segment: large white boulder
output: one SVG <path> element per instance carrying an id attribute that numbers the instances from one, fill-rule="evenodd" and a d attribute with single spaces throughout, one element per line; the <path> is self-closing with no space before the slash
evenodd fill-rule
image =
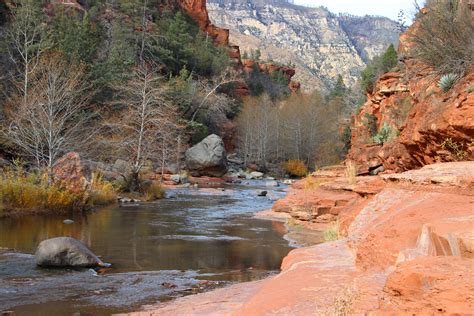
<path id="1" fill-rule="evenodd" d="M 227 167 L 226 154 L 223 141 L 219 136 L 212 134 L 196 145 L 187 150 L 185 154 L 187 168 L 193 176 L 201 176 L 222 177 L 227 171 Z"/>

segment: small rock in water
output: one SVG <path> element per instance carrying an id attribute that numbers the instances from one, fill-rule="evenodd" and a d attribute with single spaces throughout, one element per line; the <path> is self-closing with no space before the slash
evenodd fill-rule
<path id="1" fill-rule="evenodd" d="M 74 223 L 74 221 L 70 219 L 67 219 L 63 221 L 63 223 L 69 225 Z"/>
<path id="2" fill-rule="evenodd" d="M 266 191 L 261 191 L 258 195 L 259 197 L 263 197 L 267 196 L 268 192 Z"/>
<path id="3" fill-rule="evenodd" d="M 178 286 L 172 283 L 166 282 L 165 282 L 161 284 L 161 286 L 168 289 L 175 288 Z"/>

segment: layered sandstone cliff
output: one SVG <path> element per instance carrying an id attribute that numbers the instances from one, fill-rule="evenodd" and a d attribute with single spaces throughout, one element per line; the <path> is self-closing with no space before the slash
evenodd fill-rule
<path id="1" fill-rule="evenodd" d="M 438 86 L 439 76 L 432 75 L 432 70 L 420 61 L 411 57 L 411 49 L 407 33 L 400 38 L 399 58 L 403 61 L 398 70 L 383 75 L 376 83 L 373 93 L 368 94 L 368 100 L 353 118 L 352 131 L 352 148 L 347 158 L 356 162 L 360 173 L 366 173 L 382 166 L 387 172 L 399 172 L 421 167 L 432 163 L 462 160 L 474 160 L 474 89 L 472 88 L 474 80 L 474 69 L 467 69 L 467 74 L 456 82 L 449 91 L 443 92 Z M 374 142 L 374 134 L 380 133 L 384 126 L 393 136 L 382 144 Z"/>

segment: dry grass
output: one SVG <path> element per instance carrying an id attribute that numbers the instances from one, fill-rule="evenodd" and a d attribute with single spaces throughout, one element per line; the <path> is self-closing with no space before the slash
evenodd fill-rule
<path id="1" fill-rule="evenodd" d="M 302 160 L 288 160 L 288 161 L 284 163 L 284 168 L 287 173 L 292 176 L 300 177 L 304 177 L 308 174 L 308 170 L 305 164 Z"/>
<path id="2" fill-rule="evenodd" d="M 339 224 L 339 222 L 337 221 L 332 223 L 331 223 L 330 227 L 323 232 L 324 241 L 326 242 L 333 241 L 340 239 Z"/>
<path id="3" fill-rule="evenodd" d="M 345 176 L 349 183 L 349 184 L 354 185 L 356 184 L 357 171 L 357 167 L 355 163 L 354 162 L 349 160 L 349 161 L 346 162 L 346 165 Z"/>
<path id="4" fill-rule="evenodd" d="M 85 194 L 74 192 L 58 184 L 48 185 L 46 177 L 36 173 L 27 173 L 21 168 L 5 170 L 3 174 L 0 178 L 0 200 L 4 212 L 41 212 L 48 211 L 58 213 L 76 210 L 82 208 Z"/>
<path id="5" fill-rule="evenodd" d="M 356 298 L 356 292 L 351 288 L 347 288 L 341 292 L 334 300 L 332 308 L 323 313 L 318 313 L 318 315 L 325 316 L 347 316 L 354 315 L 353 306 L 354 302 Z"/>
<path id="6" fill-rule="evenodd" d="M 111 183 L 103 179 L 102 174 L 95 172 L 92 176 L 90 190 L 87 201 L 91 205 L 105 205 L 109 204 L 113 202 L 117 199 L 116 191 Z"/>
<path id="7" fill-rule="evenodd" d="M 165 192 L 160 183 L 156 182 L 153 182 L 145 188 L 144 188 L 143 192 L 143 196 L 145 201 L 151 201 L 164 198 L 165 196 Z"/>

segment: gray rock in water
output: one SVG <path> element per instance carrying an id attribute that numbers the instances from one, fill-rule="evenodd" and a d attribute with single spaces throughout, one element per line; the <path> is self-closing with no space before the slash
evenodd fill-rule
<path id="1" fill-rule="evenodd" d="M 69 225 L 74 223 L 74 221 L 70 219 L 67 219 L 63 221 L 63 223 Z"/>
<path id="2" fill-rule="evenodd" d="M 73 238 L 67 237 L 58 237 L 42 241 L 37 248 L 35 255 L 36 265 L 43 267 L 105 267 L 109 265 L 104 263 L 85 245 L 81 242 Z"/>
<path id="3" fill-rule="evenodd" d="M 213 134 L 207 137 L 201 142 L 187 150 L 185 154 L 187 166 L 192 175 L 201 176 L 222 177 L 227 171 L 227 163 L 225 150 L 223 140 L 218 136 Z"/>
<path id="4" fill-rule="evenodd" d="M 259 197 L 263 197 L 267 196 L 268 192 L 266 191 L 261 191 L 258 195 Z"/>
<path id="5" fill-rule="evenodd" d="M 170 176 L 171 182 L 172 180 L 175 184 L 179 184 L 181 181 L 181 176 L 179 174 L 175 174 Z"/>

